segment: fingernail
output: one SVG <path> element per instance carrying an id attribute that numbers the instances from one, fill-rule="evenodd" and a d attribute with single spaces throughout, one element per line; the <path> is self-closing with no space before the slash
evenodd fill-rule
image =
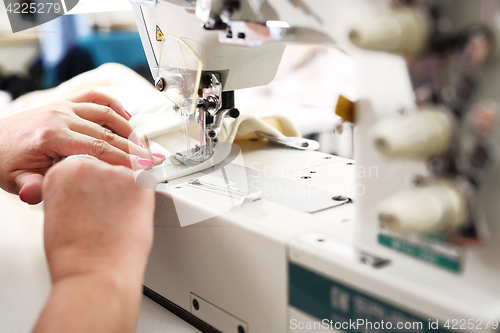
<path id="1" fill-rule="evenodd" d="M 23 194 L 24 187 L 19 191 L 18 195 L 21 201 L 26 202 L 26 199 L 25 201 L 22 194 Z"/>
<path id="2" fill-rule="evenodd" d="M 165 158 L 165 155 L 158 153 L 152 153 L 152 155 L 156 157 L 161 159 Z"/>
<path id="3" fill-rule="evenodd" d="M 144 144 L 141 142 L 140 141 L 140 146 L 145 149 L 146 148 Z"/>
<path id="4" fill-rule="evenodd" d="M 138 163 L 145 166 L 151 166 L 155 163 L 151 160 L 140 158 L 138 158 Z"/>
<path id="5" fill-rule="evenodd" d="M 125 112 L 131 119 L 132 116 L 129 112 L 125 110 Z"/>

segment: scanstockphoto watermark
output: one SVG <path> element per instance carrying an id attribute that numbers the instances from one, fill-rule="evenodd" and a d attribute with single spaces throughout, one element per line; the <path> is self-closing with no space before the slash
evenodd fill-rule
<path id="1" fill-rule="evenodd" d="M 358 197 L 364 195 L 366 191 L 365 185 L 359 180 L 370 178 L 379 178 L 378 166 L 357 166 L 353 164 L 340 164 L 334 167 L 326 168 L 321 167 L 306 170 L 293 165 L 281 166 L 266 165 L 259 162 L 254 162 L 249 167 L 254 170 L 259 170 L 248 175 L 249 189 L 253 189 L 261 191 L 266 196 L 300 196 L 303 198 L 314 198 L 323 193 L 344 194 L 354 195 Z"/>
<path id="2" fill-rule="evenodd" d="M 308 170 L 311 168 L 305 168 L 298 165 L 289 164 L 285 166 L 281 165 L 269 165 L 265 162 L 255 162 L 251 163 L 250 168 L 256 170 L 261 170 L 264 176 L 271 177 L 275 175 L 280 176 L 299 172 L 303 172 L 309 176 L 314 175 L 316 176 L 321 175 L 326 180 L 349 179 L 379 178 L 379 168 L 375 165 L 363 166 L 365 165 L 358 165 L 353 162 L 346 162 L 342 161 L 337 164 L 332 165 L 327 168 L 322 165 L 317 166 L 312 170 Z"/>
<path id="3" fill-rule="evenodd" d="M 43 24 L 59 17 L 65 14 L 72 9 L 78 4 L 79 0 L 41 0 L 35 1 L 13 0 L 3 0 L 3 1 L 11 27 L 13 33 L 19 32 Z"/>
<path id="4" fill-rule="evenodd" d="M 369 332 L 376 330 L 390 330 L 410 332 L 422 332 L 432 330 L 438 330 L 444 328 L 451 330 L 486 330 L 490 329 L 497 330 L 499 327 L 499 320 L 484 321 L 480 319 L 465 319 L 449 319 L 445 320 L 433 319 L 428 319 L 427 322 L 423 321 L 386 321 L 382 320 L 378 321 L 372 321 L 365 319 L 351 319 L 344 321 L 336 321 L 329 319 L 324 319 L 321 321 L 301 321 L 294 319 L 290 319 L 290 330 L 317 330 L 321 329 L 330 330 L 332 329 L 350 331 Z"/>
<path id="5" fill-rule="evenodd" d="M 365 194 L 366 190 L 363 184 L 336 183 L 331 184 L 325 183 L 320 187 L 314 186 L 310 186 L 306 184 L 291 180 L 287 181 L 276 178 L 276 182 L 265 178 L 258 178 L 252 179 L 250 175 L 249 180 L 248 192 L 253 192 L 257 191 L 261 192 L 263 197 L 292 196 L 299 196 L 305 199 L 311 199 L 327 193 L 339 195 L 340 194 L 350 193 L 354 192 L 355 196 L 361 196 Z"/>
<path id="6" fill-rule="evenodd" d="M 338 330 L 351 331 L 367 332 L 375 330 L 392 330 L 412 332 L 424 332 L 424 323 L 420 321 L 410 321 L 402 322 L 404 321 L 394 322 L 381 320 L 379 321 L 372 321 L 365 319 L 351 319 L 344 321 L 336 321 L 328 319 L 323 319 L 321 322 L 317 321 L 299 321 L 296 319 L 292 319 L 289 326 L 291 330 L 317 330 L 321 329 L 330 330 L 334 329 Z M 429 322 L 428 329 L 438 329 L 438 325 L 432 325 L 433 323 Z"/>

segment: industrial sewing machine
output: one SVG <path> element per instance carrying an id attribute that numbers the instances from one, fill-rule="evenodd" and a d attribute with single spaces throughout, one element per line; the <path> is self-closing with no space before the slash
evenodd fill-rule
<path id="1" fill-rule="evenodd" d="M 500 67 L 498 62 L 500 14 L 500 1 L 491 0 L 337 1 L 267 0 L 132 0 L 133 8 L 156 87 L 170 99 L 186 123 L 198 123 L 199 141 L 174 156 L 175 162 L 192 166 L 209 160 L 220 143 L 217 139 L 226 117 L 239 117 L 233 90 L 268 84 L 276 73 L 286 42 L 339 45 L 354 59 L 358 70 L 358 101 L 338 100 L 337 113 L 356 124 L 354 161 L 312 151 L 287 149 L 262 140 L 237 141 L 228 157 L 214 167 L 158 186 L 155 220 L 155 241 L 145 279 L 145 294 L 205 332 L 311 332 L 329 329 L 354 332 L 371 331 L 427 331 L 460 329 L 472 332 L 496 331 L 500 315 L 499 206 L 498 129 Z M 293 188 L 293 192 L 267 193 L 269 188 Z M 244 200 L 259 190 L 261 200 Z"/>

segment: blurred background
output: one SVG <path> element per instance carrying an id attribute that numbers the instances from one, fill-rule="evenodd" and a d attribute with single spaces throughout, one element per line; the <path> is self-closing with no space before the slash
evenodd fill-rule
<path id="1" fill-rule="evenodd" d="M 120 63 L 135 70 L 142 75 L 152 80 L 130 7 L 126 1 L 121 1 L 125 6 L 115 6 L 114 11 L 88 14 L 65 15 L 31 29 L 12 34 L 4 6 L 0 6 L 0 89 L 9 94 L 14 99 L 29 91 L 43 89 L 52 88 L 73 77 L 107 62 L 115 62 Z M 37 20 L 32 14 L 26 14 L 26 20 Z"/>
<path id="2" fill-rule="evenodd" d="M 153 78 L 149 69 L 131 9 L 128 0 L 80 0 L 77 6 L 71 11 L 72 15 L 65 15 L 36 27 L 13 34 L 10 27 L 5 7 L 0 4 L 0 109 L 11 101 L 31 91 L 52 88 L 73 77 L 108 62 L 120 63 L 132 69 L 153 83 Z M 346 157 L 353 157 L 352 136 L 352 125 L 344 122 L 335 113 L 335 107 L 340 94 L 352 100 L 356 99 L 355 81 L 356 77 L 355 66 L 347 55 L 340 49 L 300 45 L 288 45 L 276 78 L 270 85 L 236 91 L 236 106 L 265 108 L 271 112 L 286 115 L 296 124 L 303 136 L 319 141 L 321 146 L 320 151 Z M 88 8 L 95 1 L 99 2 L 100 12 L 87 14 Z M 25 20 L 37 20 L 34 15 L 26 14 Z M 35 2 L 38 0 L 19 0 L 23 2 Z"/>

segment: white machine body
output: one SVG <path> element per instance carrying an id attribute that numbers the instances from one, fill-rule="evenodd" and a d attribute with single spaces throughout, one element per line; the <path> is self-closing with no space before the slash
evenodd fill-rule
<path id="1" fill-rule="evenodd" d="M 185 59 L 195 53 L 203 73 L 217 73 L 222 92 L 267 84 L 274 78 L 286 41 L 328 44 L 342 48 L 356 61 L 358 78 L 358 99 L 355 103 L 354 161 L 315 152 L 279 148 L 264 140 L 239 142 L 243 154 L 224 169 L 226 184 L 239 173 L 261 180 L 257 189 L 288 186 L 320 190 L 317 198 L 308 192 L 280 193 L 244 204 L 222 203 L 223 193 L 209 194 L 187 185 L 192 178 L 211 185 L 219 182 L 211 170 L 158 186 L 155 222 L 155 242 L 145 278 L 146 294 L 206 332 L 318 332 L 327 329 L 352 332 L 375 331 L 429 331 L 461 329 L 472 332 L 494 332 L 500 317 L 500 276 L 499 207 L 500 172 L 497 160 L 500 138 L 497 130 L 500 72 L 498 54 L 500 2 L 494 0 L 426 1 L 284 1 L 132 0 L 133 7 L 146 54 L 154 77 L 164 68 L 197 71 Z M 162 38 L 166 36 L 180 39 L 185 51 L 169 65 L 162 64 Z M 350 197 L 353 202 L 312 209 L 314 201 Z M 212 218 L 184 227 L 179 216 L 188 213 Z M 415 204 L 389 199 L 409 191 L 404 197 Z M 405 125 L 414 136 L 405 138 Z M 408 214 L 404 207 L 414 208 L 415 214 Z"/>

